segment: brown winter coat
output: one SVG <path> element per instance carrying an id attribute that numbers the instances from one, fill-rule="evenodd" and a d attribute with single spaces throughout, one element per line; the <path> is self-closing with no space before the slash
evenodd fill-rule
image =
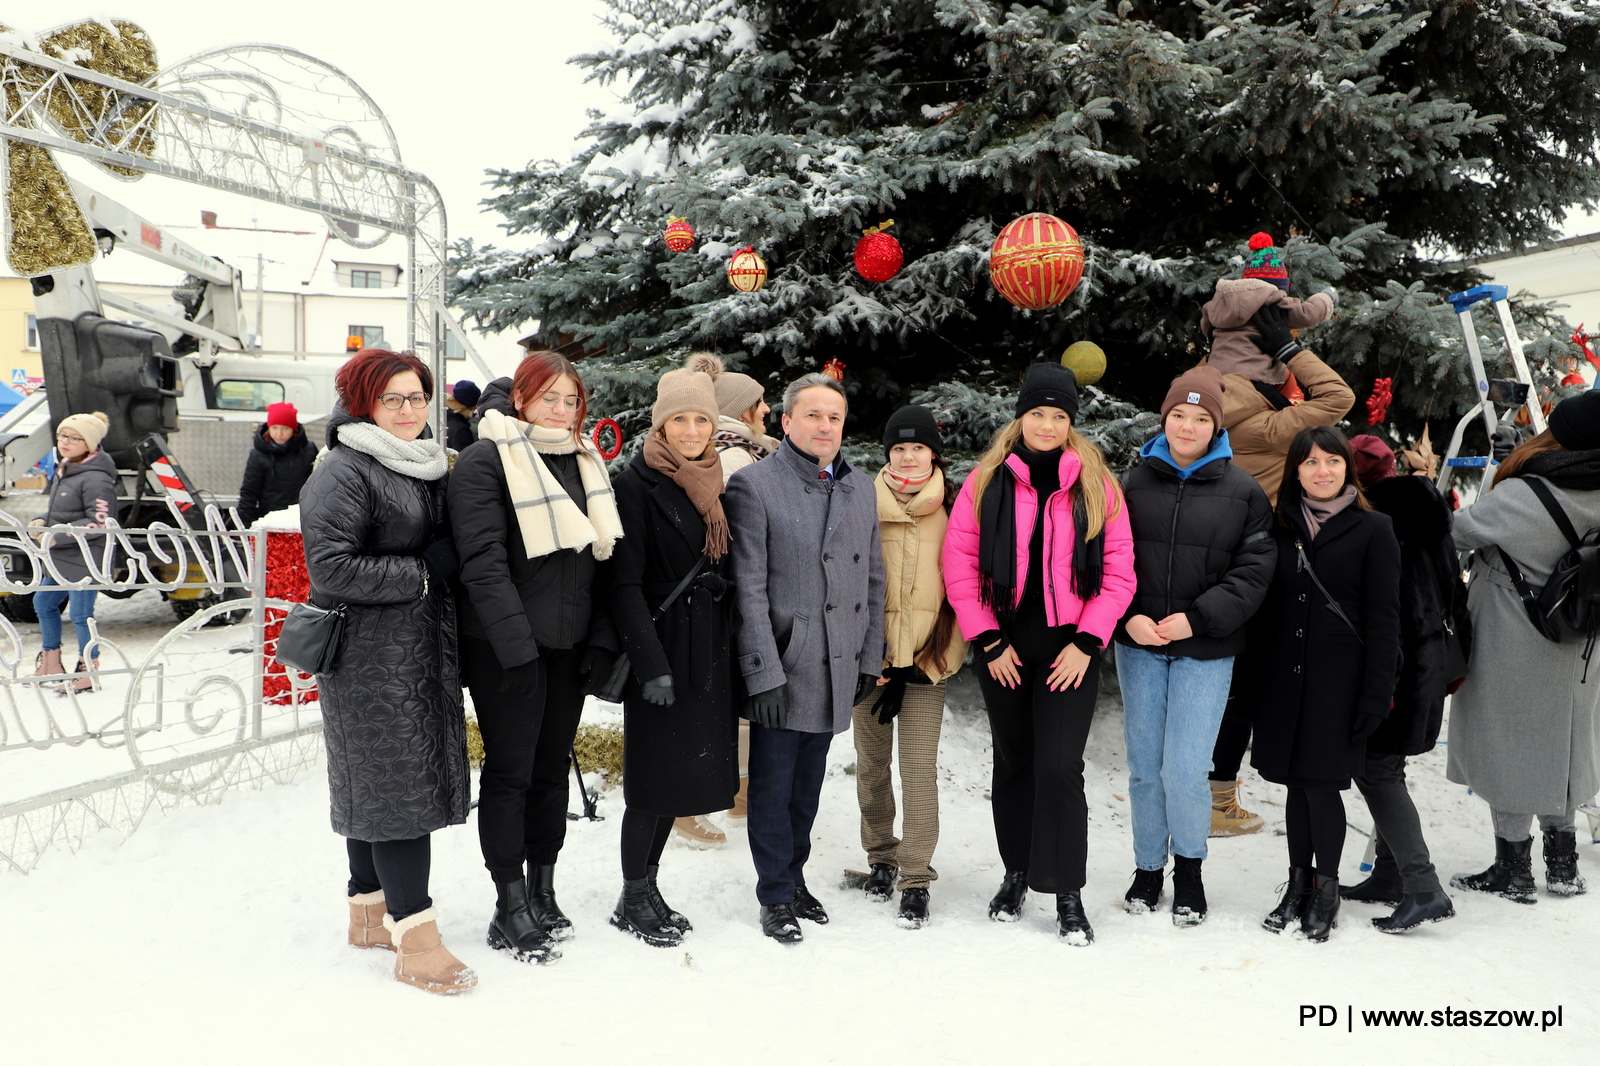
<path id="1" fill-rule="evenodd" d="M 1354 406 L 1355 394 L 1338 374 L 1307 349 L 1291 358 L 1288 365 L 1306 396 L 1301 404 L 1277 408 L 1249 379 L 1237 374 L 1225 375 L 1223 419 L 1234 452 L 1233 463 L 1255 477 L 1275 507 L 1282 478 L 1283 466 L 1290 442 L 1299 431 L 1310 426 L 1333 425 Z"/>
<path id="2" fill-rule="evenodd" d="M 941 556 L 949 515 L 943 504 L 945 495 L 950 490 L 941 471 L 936 469 L 930 481 L 909 503 L 903 505 L 888 486 L 882 470 L 874 481 L 886 580 L 885 599 L 885 633 L 887 645 L 887 666 L 895 668 L 913 666 L 916 655 L 932 635 L 945 595 Z M 952 627 L 952 639 L 944 659 L 945 670 L 928 678 L 936 683 L 956 673 L 965 658 L 966 646 L 958 628 Z"/>
<path id="3" fill-rule="evenodd" d="M 1334 312 L 1334 297 L 1322 291 L 1303 301 L 1290 297 L 1276 285 L 1258 278 L 1222 279 L 1217 282 L 1213 299 L 1202 306 L 1201 331 L 1212 344 L 1208 363 L 1223 374 L 1239 374 L 1249 379 L 1280 386 L 1287 379 L 1284 365 L 1261 351 L 1251 339 L 1251 317 L 1264 307 L 1276 304 L 1288 312 L 1288 325 L 1294 329 L 1302 329 L 1328 320 Z"/>

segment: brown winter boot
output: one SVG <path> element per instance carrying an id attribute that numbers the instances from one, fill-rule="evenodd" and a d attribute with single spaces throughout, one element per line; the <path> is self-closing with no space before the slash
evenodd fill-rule
<path id="1" fill-rule="evenodd" d="M 61 649 L 42 649 L 36 660 L 36 669 L 33 676 L 46 676 L 64 674 Z"/>
<path id="2" fill-rule="evenodd" d="M 1239 805 L 1237 796 L 1239 781 L 1220 782 L 1212 780 L 1210 784 L 1213 802 L 1209 837 L 1223 837 L 1256 833 L 1262 828 L 1263 822 L 1259 816 L 1244 809 Z"/>
<path id="3" fill-rule="evenodd" d="M 747 824 L 748 814 L 748 799 L 749 777 L 746 775 L 739 778 L 739 788 L 732 807 L 725 813 L 723 819 L 724 825 L 730 828 L 742 828 Z"/>
<path id="4" fill-rule="evenodd" d="M 727 836 L 702 815 L 675 818 L 674 830 L 679 839 L 693 848 L 702 849 L 712 849 L 726 846 Z"/>
<path id="5" fill-rule="evenodd" d="M 348 933 L 348 944 L 360 948 L 380 948 L 393 951 L 394 946 L 383 919 L 387 912 L 384 893 L 381 889 L 375 892 L 358 894 L 347 897 L 350 911 L 350 921 Z"/>
<path id="6" fill-rule="evenodd" d="M 397 922 L 386 912 L 382 921 L 396 948 L 395 976 L 397 980 L 436 994 L 452 994 L 464 992 L 477 984 L 477 975 L 443 946 L 436 924 L 438 913 L 436 908 L 430 907 Z"/>

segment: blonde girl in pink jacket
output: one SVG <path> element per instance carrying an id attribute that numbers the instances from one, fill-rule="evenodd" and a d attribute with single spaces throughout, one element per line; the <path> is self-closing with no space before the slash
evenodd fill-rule
<path id="1" fill-rule="evenodd" d="M 1001 430 L 954 502 L 942 554 L 947 593 L 963 635 L 974 647 L 994 744 L 993 813 L 1005 878 L 988 911 L 996 921 L 1018 921 L 1028 888 L 1056 895 L 1058 935 L 1079 947 L 1094 940 L 1080 894 L 1086 879 L 1087 815 L 1082 762 L 1098 689 L 1101 648 L 1107 645 L 1135 590 L 1132 537 L 1126 507 L 1099 448 L 1072 428 L 1079 408 L 1075 375 L 1056 363 L 1030 367 L 1016 405 L 1017 418 Z"/>

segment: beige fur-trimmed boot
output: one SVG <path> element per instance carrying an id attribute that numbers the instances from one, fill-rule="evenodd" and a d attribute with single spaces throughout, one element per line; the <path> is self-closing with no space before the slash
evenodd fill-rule
<path id="1" fill-rule="evenodd" d="M 443 946 L 437 927 L 438 909 L 430 907 L 397 922 L 386 912 L 382 921 L 396 947 L 395 976 L 397 980 L 436 994 L 456 994 L 470 989 L 477 984 L 477 975 Z"/>
<path id="2" fill-rule="evenodd" d="M 379 948 L 394 951 L 394 945 L 383 920 L 387 912 L 384 893 L 381 889 L 375 892 L 347 896 L 350 910 L 348 941 L 351 946 L 361 948 Z"/>

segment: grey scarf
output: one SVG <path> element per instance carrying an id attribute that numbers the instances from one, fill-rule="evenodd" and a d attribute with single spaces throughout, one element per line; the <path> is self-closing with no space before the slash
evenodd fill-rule
<path id="1" fill-rule="evenodd" d="M 1310 540 L 1314 540 L 1322 527 L 1327 521 L 1350 506 L 1356 497 L 1356 487 L 1348 484 L 1340 495 L 1325 501 L 1315 500 L 1306 495 L 1302 495 L 1302 514 L 1307 526 Z"/>
<path id="2" fill-rule="evenodd" d="M 337 427 L 338 443 L 373 457 L 393 472 L 424 481 L 436 481 L 446 475 L 448 463 L 443 446 L 436 439 L 421 439 L 405 441 L 371 423 L 363 422 L 348 422 Z"/>

